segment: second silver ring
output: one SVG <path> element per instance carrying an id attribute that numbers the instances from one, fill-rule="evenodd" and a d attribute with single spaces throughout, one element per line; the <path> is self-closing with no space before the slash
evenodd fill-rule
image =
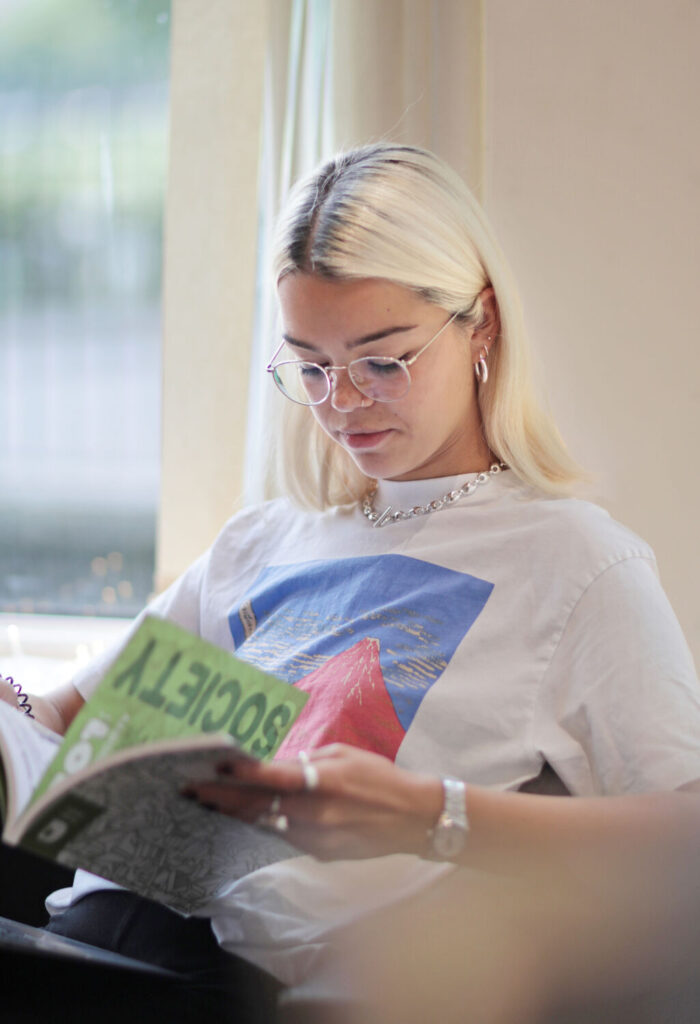
<path id="1" fill-rule="evenodd" d="M 305 790 L 312 791 L 318 788 L 319 782 L 319 775 L 318 770 L 315 765 L 311 762 L 310 758 L 307 752 L 303 750 L 298 752 L 298 758 L 302 768 Z"/>

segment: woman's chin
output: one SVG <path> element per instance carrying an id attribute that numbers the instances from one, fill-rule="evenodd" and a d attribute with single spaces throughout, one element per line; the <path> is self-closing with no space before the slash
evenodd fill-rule
<path id="1" fill-rule="evenodd" d="M 365 476 L 375 479 L 390 479 L 404 472 L 409 472 L 404 464 L 396 458 L 389 458 L 385 454 L 377 452 L 354 450 L 345 447 L 346 452 L 358 468 Z"/>

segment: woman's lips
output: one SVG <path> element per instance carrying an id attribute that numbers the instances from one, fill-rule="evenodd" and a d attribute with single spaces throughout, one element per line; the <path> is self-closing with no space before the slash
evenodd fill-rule
<path id="1" fill-rule="evenodd" d="M 341 431 L 340 435 L 344 443 L 349 447 L 355 449 L 365 449 L 372 448 L 378 445 L 393 432 L 390 428 L 381 431 L 369 432 L 347 432 Z"/>

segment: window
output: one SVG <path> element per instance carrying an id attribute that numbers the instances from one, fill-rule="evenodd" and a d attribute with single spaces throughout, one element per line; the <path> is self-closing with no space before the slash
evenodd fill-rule
<path id="1" fill-rule="evenodd" d="M 0 611 L 130 616 L 142 607 L 152 589 L 159 476 L 161 236 L 167 153 L 170 0 L 6 0 L 0 8 Z"/>

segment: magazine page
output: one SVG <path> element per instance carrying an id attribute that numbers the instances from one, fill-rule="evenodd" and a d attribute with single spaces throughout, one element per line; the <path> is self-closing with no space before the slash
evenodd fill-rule
<path id="1" fill-rule="evenodd" d="M 29 814 L 34 816 L 21 842 L 22 847 L 71 867 L 81 867 L 187 914 L 203 908 L 238 877 L 278 860 L 298 855 L 298 851 L 275 835 L 207 809 L 181 796 L 180 789 L 191 780 L 214 777 L 215 765 L 236 747 L 211 737 L 199 737 L 193 740 L 171 742 L 182 749 L 148 753 L 135 759 L 127 750 L 96 766 L 88 776 L 54 788 Z"/>
<path id="2" fill-rule="evenodd" d="M 4 702 L 0 702 L 0 752 L 2 756 L 2 793 L 0 793 L 0 811 L 6 823 L 14 820 L 29 802 L 36 786 L 55 756 L 63 738 L 44 727 Z"/>
<path id="3" fill-rule="evenodd" d="M 75 718 L 56 757 L 34 793 L 35 801 L 51 786 L 116 751 L 174 737 L 219 734 L 229 736 L 245 750 L 262 759 L 273 757 L 309 696 L 166 620 L 147 616 L 105 676 L 93 696 Z"/>

